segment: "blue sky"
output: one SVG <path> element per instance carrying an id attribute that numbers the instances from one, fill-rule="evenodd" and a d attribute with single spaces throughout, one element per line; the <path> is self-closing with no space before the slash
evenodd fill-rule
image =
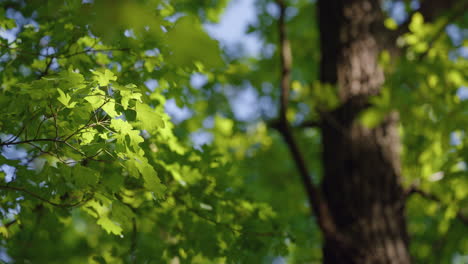
<path id="1" fill-rule="evenodd" d="M 219 41 L 222 48 L 228 49 L 240 44 L 244 47 L 247 56 L 255 56 L 260 53 L 261 43 L 259 39 L 252 34 L 245 34 L 248 25 L 256 20 L 256 17 L 254 4 L 255 0 L 231 0 L 221 18 L 219 24 L 204 24 L 206 31 L 215 39 Z M 246 120 L 259 114 L 259 109 L 255 108 L 258 99 L 256 93 L 252 87 L 247 87 L 243 89 L 238 89 L 232 86 L 228 91 L 233 111 L 238 119 L 242 120 Z M 171 115 L 174 122 L 178 123 L 190 117 L 193 113 L 186 108 L 178 108 L 173 99 L 168 99 L 166 106 L 166 111 Z M 206 78 L 200 74 L 193 74 L 191 82 L 194 87 L 200 87 L 206 82 Z M 197 132 L 194 137 L 194 141 L 205 143 L 209 141 L 203 136 L 201 136 L 202 132 Z"/>
<path id="2" fill-rule="evenodd" d="M 205 28 L 212 37 L 220 41 L 221 45 L 229 47 L 241 42 L 245 47 L 248 55 L 254 55 L 259 54 L 261 46 L 257 38 L 252 35 L 245 34 L 248 24 L 256 20 L 256 17 L 254 4 L 254 0 L 231 0 L 225 12 L 222 16 L 220 23 L 218 24 L 205 25 Z"/>

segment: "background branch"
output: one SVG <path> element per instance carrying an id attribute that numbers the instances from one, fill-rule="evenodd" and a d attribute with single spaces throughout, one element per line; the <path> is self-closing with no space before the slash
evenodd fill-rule
<path id="1" fill-rule="evenodd" d="M 303 128 L 319 128 L 321 127 L 321 123 L 319 121 L 313 120 L 307 120 L 303 122 L 296 127 Z"/>
<path id="2" fill-rule="evenodd" d="M 396 39 L 404 34 L 409 32 L 409 27 L 413 15 L 418 12 L 421 13 L 424 18 L 425 23 L 433 23 L 436 19 L 449 10 L 453 11 L 447 18 L 446 22 L 434 36 L 434 38 L 430 41 L 428 50 L 417 59 L 421 60 L 425 57 L 433 45 L 444 31 L 446 26 L 451 23 L 452 23 L 465 14 L 468 7 L 468 0 L 447 0 L 443 1 L 437 0 L 426 0 L 421 2 L 421 7 L 408 14 L 408 19 L 404 23 L 400 25 L 396 31 L 388 31 L 388 33 L 391 37 L 391 45 L 387 48 L 394 50 L 396 45 Z M 387 44 L 383 46 L 388 46 Z"/>
<path id="3" fill-rule="evenodd" d="M 456 11 L 452 13 L 440 27 L 433 37 L 429 40 L 429 44 L 427 50 L 418 57 L 419 61 L 423 60 L 428 54 L 431 50 L 436 42 L 440 39 L 444 32 L 446 27 L 451 23 L 455 21 L 466 13 L 466 11 L 468 8 L 468 1 L 464 1 L 466 2 L 462 4 L 460 8 L 455 9 Z"/>
<path id="4" fill-rule="evenodd" d="M 428 200 L 439 203 L 440 205 L 443 201 L 437 196 L 431 193 L 425 191 L 421 189 L 417 186 L 413 184 L 410 187 L 406 192 L 406 198 L 409 198 L 411 195 L 416 194 L 427 200 Z M 459 210 L 456 215 L 456 218 L 466 225 L 468 225 L 468 216 L 465 215 Z"/>
<path id="5" fill-rule="evenodd" d="M 73 203 L 66 203 L 60 204 L 62 203 L 56 203 L 46 199 L 26 189 L 18 187 L 2 185 L 0 185 L 0 189 L 18 191 L 18 192 L 22 192 L 44 202 L 57 207 L 64 207 L 62 208 L 74 207 L 79 206 L 87 202 L 93 198 L 93 196 L 90 197 L 86 199 L 83 199 L 77 202 Z"/>
<path id="6" fill-rule="evenodd" d="M 280 14 L 278 22 L 280 53 L 281 78 L 280 116 L 277 126 L 278 130 L 283 137 L 290 151 L 301 177 L 302 183 L 306 191 L 308 200 L 313 213 L 317 218 L 318 225 L 327 237 L 341 241 L 344 239 L 338 239 L 338 235 L 327 205 L 322 198 L 320 191 L 313 183 L 308 170 L 306 162 L 293 135 L 291 127 L 286 116 L 289 99 L 289 95 L 291 79 L 292 58 L 290 45 L 287 36 L 285 19 L 286 13 L 286 5 L 284 0 L 276 0 L 280 10 Z"/>

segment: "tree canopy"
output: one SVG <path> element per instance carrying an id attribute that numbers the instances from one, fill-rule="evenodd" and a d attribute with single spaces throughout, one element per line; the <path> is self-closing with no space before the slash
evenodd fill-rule
<path id="1" fill-rule="evenodd" d="M 246 31 L 257 36 L 263 47 L 257 56 L 248 56 L 241 47 L 223 47 L 205 31 L 204 25 L 218 22 L 229 1 L 151 0 L 138 1 L 80 0 L 18 1 L 0 1 L 0 144 L 2 151 L 0 158 L 0 262 L 16 263 L 271 263 L 280 259 L 288 263 L 323 263 L 324 228 L 314 208 L 316 200 L 307 191 L 307 184 L 318 186 L 324 180 L 323 131 L 321 126 L 328 115 L 343 105 L 343 97 L 336 85 L 321 81 L 320 64 L 323 50 L 316 1 L 306 0 L 277 1 L 257 0 L 255 4 L 257 18 Z M 468 143 L 464 130 L 468 124 L 468 60 L 468 18 L 466 1 L 459 1 L 437 14 L 423 4 L 427 1 L 384 1 L 381 7 L 385 19 L 378 31 L 395 38 L 398 45 L 380 50 L 378 62 L 386 78 L 380 90 L 372 95 L 354 122 L 371 131 L 385 122 L 389 113 L 400 112 L 397 132 L 401 138 L 401 174 L 411 257 L 415 263 L 468 263 L 468 180 L 467 175 Z M 191 117 L 181 120 L 169 115 L 168 102 L 176 102 L 172 108 L 185 109 Z M 196 143 L 201 137 L 205 144 Z"/>

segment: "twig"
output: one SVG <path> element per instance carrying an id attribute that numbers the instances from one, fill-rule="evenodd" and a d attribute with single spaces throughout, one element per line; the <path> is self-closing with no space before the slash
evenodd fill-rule
<path id="1" fill-rule="evenodd" d="M 82 130 L 88 128 L 90 123 L 93 118 L 93 117 L 97 116 L 94 114 L 100 109 L 107 103 L 111 100 L 107 99 L 95 110 L 85 125 L 84 125 L 80 128 L 69 135 L 65 137 L 64 141 L 66 141 L 78 133 Z M 99 124 L 99 121 L 97 121 L 97 124 Z"/>
<path id="2" fill-rule="evenodd" d="M 18 222 L 18 220 L 16 219 L 13 220 L 3 225 L 5 228 L 8 228 L 12 225 Z"/>
<path id="3" fill-rule="evenodd" d="M 40 196 L 23 188 L 11 186 L 0 185 L 0 189 L 17 191 L 25 193 L 37 199 L 54 206 L 59 207 L 65 208 L 68 207 L 75 207 L 83 204 L 87 202 L 93 198 L 93 196 L 90 197 L 86 199 L 84 199 L 75 203 L 68 204 L 64 203 L 65 204 L 57 203 L 47 200 L 47 199 Z"/>
<path id="4" fill-rule="evenodd" d="M 219 222 L 204 215 L 199 211 L 189 206 L 181 199 L 177 197 L 174 197 L 176 201 L 182 204 L 187 208 L 188 212 L 189 212 L 193 214 L 199 218 L 211 223 L 212 224 L 216 226 L 220 226 L 230 230 L 234 235 L 236 232 L 243 235 L 266 236 L 283 236 L 285 235 L 278 232 L 258 232 L 245 230 L 241 229 L 233 228 L 230 224 L 226 223 Z"/>
<path id="5" fill-rule="evenodd" d="M 320 128 L 322 125 L 320 121 L 312 120 L 308 120 L 296 125 L 295 125 L 291 127 L 292 129 L 303 128 Z M 267 126 L 276 130 L 280 131 L 281 127 L 281 121 L 277 119 L 278 120 L 271 120 L 266 122 Z"/>
<path id="6" fill-rule="evenodd" d="M 18 139 L 21 134 L 22 134 L 26 127 L 26 125 L 23 125 L 19 132 L 14 136 L 12 136 L 12 137 L 8 139 L 4 142 L 3 143 L 13 142 Z"/>
<path id="7" fill-rule="evenodd" d="M 449 24 L 456 20 L 460 17 L 466 14 L 466 10 L 468 9 L 468 1 L 464 1 L 466 2 L 458 8 L 456 8 L 456 11 L 452 13 L 440 27 L 433 37 L 429 42 L 428 48 L 427 48 L 425 52 L 421 54 L 418 58 L 419 61 L 423 60 L 427 56 L 434 45 L 441 36 L 442 36 L 445 29 Z"/>
<path id="8" fill-rule="evenodd" d="M 80 150 L 72 145 L 68 142 L 67 141 L 63 141 L 63 143 L 75 151 L 81 155 L 85 157 L 87 157 L 85 153 Z"/>
<path id="9" fill-rule="evenodd" d="M 101 49 L 97 49 L 89 48 L 78 52 L 67 54 L 45 54 L 30 52 L 23 50 L 24 49 L 10 47 L 9 45 L 5 45 L 0 43 L 0 46 L 12 50 L 17 50 L 21 52 L 22 53 L 27 53 L 25 54 L 46 58 L 69 58 L 78 55 L 88 53 L 106 52 L 115 51 L 116 51 L 128 52 L 132 50 L 129 48 L 115 48 Z"/>
<path id="10" fill-rule="evenodd" d="M 48 151 L 42 150 L 42 148 L 30 142 L 31 143 L 26 143 L 37 149 L 38 151 L 39 149 L 40 154 L 47 154 L 53 157 L 55 157 L 63 163 L 66 163 L 66 161 L 62 159 L 59 155 Z M 33 160 L 32 158 L 31 161 Z"/>
<path id="11" fill-rule="evenodd" d="M 13 136 L 5 141 L 6 142 L 12 142 L 18 139 L 19 137 L 23 132 L 26 128 L 26 124 L 24 124 L 18 133 L 14 136 Z M 29 121 L 33 120 L 37 115 L 39 111 L 40 110 L 37 110 L 33 112 L 31 118 L 29 118 Z M 27 133 L 26 136 L 27 138 Z"/>
<path id="12" fill-rule="evenodd" d="M 42 139 L 34 139 L 19 141 L 11 142 L 2 142 L 1 141 L 0 146 L 8 146 L 12 145 L 27 144 L 33 142 L 49 142 L 62 143 L 65 141 L 56 139 L 40 138 Z"/>
<path id="13" fill-rule="evenodd" d="M 313 120 L 309 120 L 305 121 L 298 125 L 297 127 L 304 128 L 317 128 L 321 127 L 321 123 L 319 121 Z"/>
<path id="14" fill-rule="evenodd" d="M 49 103 L 49 107 L 51 111 L 52 116 L 54 120 L 55 134 L 55 138 L 58 139 L 58 132 L 57 117 L 57 113 L 55 112 L 54 111 L 52 107 L 51 103 Z"/>
<path id="15" fill-rule="evenodd" d="M 39 132 L 43 124 L 48 118 L 46 117 L 44 117 L 43 120 L 41 120 L 40 124 L 39 124 L 34 137 L 33 139 L 37 139 L 37 138 L 39 134 Z"/>
<path id="16" fill-rule="evenodd" d="M 88 49 L 78 52 L 70 54 L 64 55 L 59 56 L 58 58 L 67 58 L 78 55 L 88 53 L 102 52 L 117 51 L 121 51 L 126 52 L 130 51 L 130 48 L 112 48 L 108 49 Z"/>
<path id="17" fill-rule="evenodd" d="M 50 58 L 49 56 L 49 60 L 45 68 L 41 73 L 38 78 L 40 79 L 41 78 L 47 75 L 53 62 L 55 58 L 53 55 Z"/>
<path id="18" fill-rule="evenodd" d="M 434 201 L 432 202 L 442 203 L 442 200 L 437 196 L 431 193 L 429 193 L 421 189 L 413 183 L 406 191 L 405 196 L 406 200 L 407 199 L 413 194 L 417 194 L 423 198 L 427 200 Z M 461 211 L 457 211 L 456 218 L 466 225 L 468 225 L 468 216 L 464 215 Z"/>

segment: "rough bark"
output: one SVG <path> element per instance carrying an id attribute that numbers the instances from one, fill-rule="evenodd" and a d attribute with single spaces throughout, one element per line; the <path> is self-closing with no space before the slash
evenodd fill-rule
<path id="1" fill-rule="evenodd" d="M 371 130 L 363 126 L 356 121 L 358 113 L 368 106 L 367 98 L 378 93 L 384 81 L 384 74 L 377 61 L 381 48 L 378 39 L 383 21 L 383 16 L 378 0 L 323 0 L 318 2 L 318 9 L 322 51 L 321 70 L 321 82 L 337 85 L 342 105 L 337 109 L 322 115 L 323 154 L 324 176 L 321 188 L 333 220 L 336 232 L 349 243 L 344 244 L 331 237 L 325 231 L 324 264 L 355 263 L 363 264 L 370 263 L 410 263 L 406 226 L 404 212 L 404 192 L 399 180 L 400 176 L 398 121 L 398 113 L 392 113 L 379 125 Z"/>

